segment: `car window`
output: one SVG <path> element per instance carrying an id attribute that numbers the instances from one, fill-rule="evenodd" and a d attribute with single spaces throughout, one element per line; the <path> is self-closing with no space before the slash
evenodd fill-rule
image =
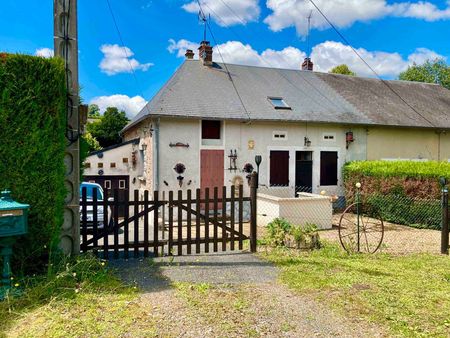
<path id="1" fill-rule="evenodd" d="M 97 199 L 98 201 L 102 201 L 103 199 L 103 194 L 102 190 L 95 186 L 87 185 L 81 185 L 80 188 L 80 198 L 82 195 L 82 188 L 85 187 L 86 187 L 86 189 L 87 199 L 91 199 L 92 201 L 94 192 L 94 190 L 97 194 Z"/>

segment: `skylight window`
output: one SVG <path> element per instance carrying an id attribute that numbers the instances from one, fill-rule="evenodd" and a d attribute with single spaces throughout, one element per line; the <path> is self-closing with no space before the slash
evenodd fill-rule
<path id="1" fill-rule="evenodd" d="M 286 103 L 283 98 L 279 97 L 270 97 L 268 98 L 271 103 L 274 107 L 276 109 L 290 109 L 292 108 L 288 105 Z"/>

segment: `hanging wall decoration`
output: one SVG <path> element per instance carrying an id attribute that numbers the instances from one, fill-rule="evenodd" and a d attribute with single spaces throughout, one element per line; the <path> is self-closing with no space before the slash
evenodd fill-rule
<path id="1" fill-rule="evenodd" d="M 175 172 L 178 174 L 177 178 L 180 187 L 182 186 L 184 177 L 181 175 L 185 172 L 186 168 L 184 164 L 182 163 L 177 163 L 174 168 Z"/>
<path id="2" fill-rule="evenodd" d="M 236 162 L 237 160 L 237 153 L 236 148 L 233 153 L 233 150 L 230 150 L 230 154 L 228 155 L 230 162 L 229 168 L 227 169 L 231 172 L 232 171 L 236 172 L 238 170 Z"/>
<path id="3" fill-rule="evenodd" d="M 254 168 L 252 164 L 251 163 L 247 163 L 244 165 L 243 172 L 247 174 L 246 176 L 248 183 L 249 184 L 250 184 L 251 174 L 253 172 Z"/>

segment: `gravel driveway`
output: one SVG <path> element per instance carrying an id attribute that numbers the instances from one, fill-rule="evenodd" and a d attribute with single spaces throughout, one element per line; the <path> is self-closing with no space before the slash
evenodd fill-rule
<path id="1" fill-rule="evenodd" d="M 379 337 L 386 336 L 380 329 L 365 322 L 359 322 L 355 319 L 342 318 L 309 296 L 295 294 L 277 281 L 279 269 L 249 253 L 228 253 L 147 259 L 136 259 L 111 261 L 111 265 L 115 268 L 122 279 L 129 283 L 135 283 L 143 292 L 138 301 L 142 307 L 158 320 L 158 336 L 169 337 L 326 337 Z"/>

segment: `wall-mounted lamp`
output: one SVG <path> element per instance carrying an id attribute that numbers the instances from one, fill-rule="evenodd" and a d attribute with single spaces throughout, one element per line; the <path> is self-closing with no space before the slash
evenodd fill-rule
<path id="1" fill-rule="evenodd" d="M 259 184 L 259 168 L 262 161 L 262 156 L 260 155 L 256 155 L 255 158 L 255 162 L 257 166 L 257 176 L 256 185 L 258 188 Z"/>
<path id="2" fill-rule="evenodd" d="M 354 142 L 354 138 L 353 133 L 352 131 L 348 131 L 347 133 L 346 131 L 346 149 L 348 149 L 350 144 Z"/>
<path id="3" fill-rule="evenodd" d="M 309 138 L 305 136 L 304 139 L 304 145 L 305 147 L 309 147 L 311 146 L 311 142 Z"/>

